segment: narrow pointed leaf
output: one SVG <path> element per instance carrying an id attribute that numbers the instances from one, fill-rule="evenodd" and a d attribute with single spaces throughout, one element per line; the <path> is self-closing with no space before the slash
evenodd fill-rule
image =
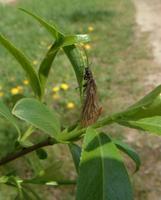
<path id="1" fill-rule="evenodd" d="M 0 43 L 11 53 L 20 64 L 26 73 L 30 81 L 31 86 L 35 94 L 40 97 L 41 96 L 41 92 L 40 83 L 37 75 L 29 59 L 19 50 L 10 42 L 3 36 L 0 33 Z"/>
<path id="2" fill-rule="evenodd" d="M 63 178 L 63 176 L 60 169 L 62 165 L 62 163 L 58 162 L 45 169 L 38 175 L 33 178 L 24 180 L 23 182 L 25 183 L 40 184 L 45 184 L 53 182 L 54 183 L 55 181 L 55 183 Z"/>
<path id="3" fill-rule="evenodd" d="M 69 145 L 70 151 L 72 155 L 75 166 L 75 167 L 78 173 L 80 160 L 81 152 L 81 148 L 77 145 L 73 143 L 70 143 Z"/>
<path id="4" fill-rule="evenodd" d="M 57 54 L 59 50 L 60 45 L 58 44 L 60 43 L 55 42 L 48 51 L 42 62 L 40 66 L 39 70 L 38 74 L 39 73 L 40 82 L 41 82 L 42 93 L 44 93 L 45 88 L 47 79 L 52 65 L 53 61 Z"/>
<path id="5" fill-rule="evenodd" d="M 131 127 L 140 129 L 146 131 L 150 132 L 151 133 L 158 134 L 156 135 L 161 135 L 161 116 L 155 116 L 153 117 L 140 119 L 135 121 L 130 121 L 128 122 L 130 127 L 131 124 Z"/>
<path id="6" fill-rule="evenodd" d="M 149 118 L 155 116 L 161 116 L 161 85 L 160 85 L 157 87 L 149 93 L 136 103 L 131 106 L 124 111 L 120 112 L 121 113 L 116 113 L 103 119 L 101 123 L 102 127 L 103 126 L 107 124 L 116 122 L 124 126 L 133 127 L 133 128 L 137 128 L 137 126 L 132 126 L 134 120 L 135 121 L 136 121 L 140 119 Z M 130 123 L 128 122 L 131 121 Z"/>
<path id="7" fill-rule="evenodd" d="M 18 127 L 16 119 L 14 117 L 6 105 L 1 101 L 0 102 L 0 115 L 1 115 L 9 121 L 16 129 L 19 135 L 19 138 L 21 134 L 20 131 L 19 127 Z"/>
<path id="8" fill-rule="evenodd" d="M 57 114 L 56 114 L 53 109 L 51 112 L 47 106 L 37 100 L 30 98 L 25 98 L 21 100 L 14 106 L 12 113 L 19 118 L 31 124 L 37 128 L 49 134 L 51 137 L 56 138 L 58 133 L 60 132 L 60 125 Z"/>
<path id="9" fill-rule="evenodd" d="M 43 167 L 42 163 L 41 163 L 39 158 L 36 153 L 37 152 L 33 152 L 25 156 L 25 158 L 29 165 L 31 170 L 32 170 L 32 171 L 34 175 L 38 175 L 43 169 Z"/>
<path id="10" fill-rule="evenodd" d="M 23 185 L 23 189 L 26 191 L 28 191 L 26 192 L 32 194 L 32 200 L 42 200 L 39 196 L 36 191 L 27 185 Z"/>
<path id="11" fill-rule="evenodd" d="M 60 42 L 61 40 L 62 44 L 61 45 L 65 47 L 63 48 L 73 67 L 76 75 L 80 91 L 81 96 L 82 95 L 82 91 L 83 79 L 84 68 L 86 67 L 87 63 L 84 61 L 83 56 L 81 52 L 78 47 L 76 47 L 73 43 L 85 42 L 89 41 L 89 36 L 85 35 L 66 36 L 57 29 L 56 26 L 54 26 L 48 23 L 44 20 L 42 19 L 38 16 L 24 9 L 21 9 L 21 10 L 35 18 L 40 24 L 44 26 L 50 34 L 52 34 L 53 37 Z M 67 46 L 68 45 L 70 46 Z"/>
<path id="12" fill-rule="evenodd" d="M 98 134 L 94 129 L 88 128 L 84 139 L 80 165 L 79 175 L 78 182 L 77 195 L 76 199 L 79 200 L 85 199 L 88 200 L 133 200 L 131 186 L 127 172 L 122 160 L 122 158 L 119 153 L 115 145 L 108 136 L 103 133 Z"/>
<path id="13" fill-rule="evenodd" d="M 34 14 L 33 13 L 21 8 L 19 9 L 31 16 L 35 19 L 43 26 L 47 29 L 47 31 L 53 35 L 55 39 L 58 39 L 63 36 L 63 33 L 60 32 L 56 26 L 57 25 L 53 25 L 52 23 L 52 25 L 47 22 L 40 17 Z"/>
<path id="14" fill-rule="evenodd" d="M 117 116 L 116 120 L 126 121 L 124 120 L 135 120 L 148 117 L 159 115 L 161 115 L 161 108 L 160 110 L 161 104 L 161 85 L 160 85 L 154 89 L 154 90 L 149 93 L 139 101 L 133 105 L 128 108 L 128 109 L 121 113 L 120 112 L 120 117 L 118 114 L 118 118 Z"/>
<path id="15" fill-rule="evenodd" d="M 84 72 L 85 67 L 87 67 L 87 64 L 83 58 L 83 57 L 82 53 L 80 49 L 74 45 L 70 45 L 72 46 L 67 46 L 63 48 L 66 54 L 72 65 L 75 72 L 75 73 L 79 87 L 80 91 L 80 95 L 82 95 L 83 82 L 83 78 Z"/>
<path id="16" fill-rule="evenodd" d="M 117 140 L 113 140 L 114 144 L 118 147 L 117 148 L 126 154 L 135 162 L 136 166 L 135 172 L 137 172 L 139 170 L 141 163 L 140 157 L 139 156 L 136 151 L 132 148 L 130 147 L 126 144 L 121 141 Z"/>

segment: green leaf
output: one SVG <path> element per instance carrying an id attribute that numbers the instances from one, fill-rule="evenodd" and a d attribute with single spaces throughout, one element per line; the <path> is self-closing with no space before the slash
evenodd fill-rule
<path id="1" fill-rule="evenodd" d="M 153 117 L 151 116 L 161 115 L 161 85 L 160 85 L 153 90 L 153 91 L 148 94 L 143 98 L 139 101 L 133 105 L 131 106 L 126 110 L 116 117 L 116 120 L 127 121 L 131 120 L 135 120 L 147 117 Z"/>
<path id="2" fill-rule="evenodd" d="M 21 100 L 14 106 L 12 113 L 19 118 L 31 124 L 37 128 L 49 134 L 51 137 L 56 138 L 58 133 L 60 132 L 60 125 L 57 114 L 56 114 L 53 109 L 51 112 L 47 106 L 37 100 L 30 98 L 25 98 Z"/>
<path id="3" fill-rule="evenodd" d="M 54 26 L 48 23 L 40 17 L 24 9 L 20 9 L 31 16 L 37 20 L 40 24 L 46 28 L 48 32 L 52 34 L 52 36 L 56 39 L 56 43 L 52 48 L 50 52 L 48 52 L 47 57 L 42 63 L 39 72 L 39 74 L 42 85 L 42 92 L 44 92 L 44 89 L 45 85 L 51 65 L 60 47 L 64 46 L 64 49 L 73 66 L 78 82 L 80 90 L 81 93 L 82 89 L 82 85 L 84 68 L 84 63 L 82 58 L 80 52 L 74 44 L 76 43 L 87 42 L 90 40 L 88 35 L 76 35 L 66 36 L 57 29 L 56 26 Z"/>
<path id="4" fill-rule="evenodd" d="M 31 199 L 28 193 L 24 192 L 22 189 L 21 192 L 20 191 L 14 200 L 26 200 Z"/>
<path id="5" fill-rule="evenodd" d="M 4 103 L 0 100 L 0 115 L 1 115 L 9 121 L 16 129 L 20 138 L 21 134 L 21 133 L 19 128 L 17 124 L 17 122 L 13 115 L 12 115 L 10 111 Z"/>
<path id="6" fill-rule="evenodd" d="M 77 200 L 83 200 L 81 199 L 92 200 L 133 200 L 131 186 L 127 172 L 122 160 L 122 158 L 119 153 L 115 145 L 108 136 L 103 133 L 98 134 L 95 129 L 88 128 L 84 139 L 80 165 L 77 193 Z"/>
<path id="7" fill-rule="evenodd" d="M 75 166 L 75 167 L 78 173 L 79 168 L 78 170 L 79 166 L 81 153 L 81 148 L 77 145 L 73 143 L 70 143 L 69 146 L 70 151 L 72 155 Z"/>
<path id="8" fill-rule="evenodd" d="M 58 163 L 55 163 L 41 172 L 40 174 L 31 179 L 27 179 L 23 181 L 24 183 L 39 184 L 51 184 L 51 186 L 53 182 L 53 185 L 58 183 L 57 182 L 57 181 L 62 179 L 62 175 L 60 171 L 60 169 L 62 165 L 60 162 L 56 162 Z"/>
<path id="9" fill-rule="evenodd" d="M 30 200 L 28 199 L 32 200 L 42 200 L 39 196 L 35 191 L 34 189 L 30 189 L 32 188 L 27 185 L 23 185 L 23 190 L 25 193 L 26 195 L 26 193 L 29 194 L 30 194 L 30 198 L 27 199 Z"/>
<path id="10" fill-rule="evenodd" d="M 113 140 L 113 142 L 117 147 L 118 149 L 122 151 L 126 154 L 135 162 L 136 166 L 135 172 L 137 172 L 139 170 L 141 163 L 140 157 L 139 156 L 136 151 L 132 148 L 130 147 L 126 144 L 119 140 Z"/>
<path id="11" fill-rule="evenodd" d="M 8 182 L 8 176 L 1 176 L 0 179 L 0 184 L 3 184 Z"/>
<path id="12" fill-rule="evenodd" d="M 106 117 L 101 121 L 97 123 L 95 127 L 105 126 L 106 125 L 116 122 L 124 126 L 131 127 L 131 128 L 142 129 L 138 126 L 134 125 L 135 121 L 146 118 L 150 118 L 154 116 L 161 116 L 161 85 L 160 85 L 157 87 L 149 93 L 139 101 L 124 111 L 117 113 L 114 114 L 110 116 Z"/>
<path id="13" fill-rule="evenodd" d="M 35 94 L 36 95 L 40 97 L 41 95 L 41 89 L 39 80 L 37 75 L 29 59 L 19 50 L 3 36 L 0 33 L 0 43 L 11 53 L 20 64 L 26 73 L 28 77 L 32 88 Z"/>
<path id="14" fill-rule="evenodd" d="M 132 128 L 135 128 L 140 129 L 146 131 L 150 131 L 148 132 L 154 133 L 160 135 L 161 135 L 161 116 L 155 116 L 153 117 L 140 119 L 135 121 L 128 121 L 130 127 L 130 124 Z"/>
<path id="15" fill-rule="evenodd" d="M 39 78 L 41 83 L 42 93 L 43 95 L 45 88 L 47 79 L 52 65 L 53 61 L 55 58 L 59 50 L 60 44 L 57 42 L 55 42 L 48 51 L 41 64 L 39 70 L 38 75 L 39 73 Z"/>
<path id="16" fill-rule="evenodd" d="M 41 148 L 41 149 L 36 150 L 36 153 L 40 160 L 41 159 L 42 160 L 47 159 L 48 155 L 46 151 L 45 150 Z"/>
<path id="17" fill-rule="evenodd" d="M 39 196 L 34 192 L 33 193 L 33 189 L 32 191 L 25 187 L 22 187 L 21 192 L 19 192 L 19 193 L 15 199 L 16 200 L 41 200 Z"/>
<path id="18" fill-rule="evenodd" d="M 89 35 L 85 34 L 78 34 L 76 35 L 68 35 L 64 37 L 63 41 L 63 45 L 61 46 L 69 46 L 75 44 L 85 43 L 90 41 L 90 39 Z"/>
<path id="19" fill-rule="evenodd" d="M 44 20 L 30 12 L 24 9 L 20 9 L 23 11 L 36 19 L 40 24 L 44 26 L 51 35 L 57 40 L 62 43 L 61 46 L 65 46 L 63 48 L 73 67 L 76 75 L 80 91 L 81 96 L 82 94 L 83 77 L 84 69 L 87 65 L 88 64 L 84 61 L 82 53 L 79 48 L 74 45 L 74 43 L 84 42 L 88 42 L 90 39 L 88 35 L 80 35 L 66 36 L 57 29 L 56 26 L 54 26 L 48 23 Z M 68 46 L 65 45 L 70 45 Z"/>
<path id="20" fill-rule="evenodd" d="M 161 128 L 159 124 L 161 121 L 161 85 L 160 85 L 153 90 L 153 91 L 148 94 L 143 98 L 135 104 L 130 107 L 125 111 L 121 113 L 116 114 L 115 118 L 114 116 L 113 119 L 114 121 L 122 125 L 127 126 L 133 128 L 142 130 L 147 131 L 158 134 L 161 134 Z"/>
<path id="21" fill-rule="evenodd" d="M 83 57 L 82 51 L 77 47 L 74 45 L 70 45 L 72 46 L 67 46 L 63 48 L 74 69 L 77 80 L 79 87 L 81 97 L 82 96 L 83 80 L 84 74 L 84 70 L 86 66 L 87 68 L 87 64 Z"/>
<path id="22" fill-rule="evenodd" d="M 52 25 L 48 23 L 40 17 L 34 14 L 33 13 L 26 10 L 22 8 L 20 8 L 20 10 L 26 13 L 31 16 L 35 19 L 43 26 L 47 29 L 48 32 L 52 34 L 52 35 L 55 39 L 59 39 L 59 38 L 64 36 L 63 33 L 60 32 L 56 26 L 57 25 Z"/>
<path id="23" fill-rule="evenodd" d="M 26 159 L 29 165 L 31 170 L 33 171 L 34 175 L 38 175 L 43 170 L 43 166 L 42 163 L 41 163 L 39 158 L 37 154 L 35 153 L 37 152 L 33 152 L 25 156 Z"/>

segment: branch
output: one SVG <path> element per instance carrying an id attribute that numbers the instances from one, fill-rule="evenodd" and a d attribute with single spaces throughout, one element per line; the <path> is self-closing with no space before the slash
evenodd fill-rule
<path id="1" fill-rule="evenodd" d="M 50 138 L 48 138 L 44 141 L 41 142 L 29 147 L 25 148 L 23 148 L 23 149 L 19 151 L 8 155 L 0 160 L 0 166 L 5 164 L 18 158 L 23 156 L 36 150 L 43 147 L 52 145 L 57 143 L 57 141 L 52 138 L 48 137 Z"/>

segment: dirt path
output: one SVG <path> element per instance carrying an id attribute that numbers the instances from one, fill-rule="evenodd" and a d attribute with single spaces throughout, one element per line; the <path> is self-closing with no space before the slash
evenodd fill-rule
<path id="1" fill-rule="evenodd" d="M 148 42 L 152 52 L 152 62 L 150 66 L 147 66 L 146 72 L 143 72 L 142 82 L 145 88 L 153 88 L 161 83 L 161 0 L 133 0 L 136 8 L 136 22 L 139 28 L 139 34 L 148 33 Z M 139 141 L 141 145 L 140 153 L 142 161 L 142 166 L 140 172 L 136 176 L 136 194 L 137 192 L 136 200 L 161 200 L 161 145 L 160 147 L 161 142 L 161 138 L 156 136 L 150 135 L 145 136 L 140 136 L 136 135 L 138 139 L 135 138 L 135 142 Z"/>
<path id="2" fill-rule="evenodd" d="M 150 36 L 149 40 L 151 45 L 152 45 L 153 52 L 155 61 L 161 64 L 161 1 L 159 0 L 134 0 L 137 12 L 136 19 L 137 23 L 140 27 L 142 32 L 150 32 Z"/>
<path id="3" fill-rule="evenodd" d="M 6 4 L 7 3 L 13 3 L 17 0 L 0 0 L 0 3 Z"/>
<path id="4" fill-rule="evenodd" d="M 136 7 L 136 21 L 142 32 L 149 32 L 149 43 L 152 49 L 154 60 L 154 68 L 156 69 L 152 69 L 153 74 L 152 72 L 147 78 L 146 76 L 145 84 L 147 84 L 150 82 L 155 84 L 153 85 L 157 85 L 161 83 L 161 0 L 133 0 Z M 158 66 L 155 66 L 155 62 L 156 64 Z M 156 72 L 158 73 L 153 73 Z"/>

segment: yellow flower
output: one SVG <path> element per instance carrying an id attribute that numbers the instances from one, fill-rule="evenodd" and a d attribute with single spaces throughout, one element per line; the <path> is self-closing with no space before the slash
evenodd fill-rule
<path id="1" fill-rule="evenodd" d="M 60 96 L 57 94 L 53 94 L 52 97 L 55 101 L 56 100 L 60 99 Z"/>
<path id="2" fill-rule="evenodd" d="M 86 50 L 90 50 L 91 49 L 91 45 L 88 44 L 84 45 L 84 46 Z"/>
<path id="3" fill-rule="evenodd" d="M 15 95 L 19 93 L 19 90 L 16 86 L 14 89 L 13 87 L 10 91 L 12 95 Z"/>
<path id="4" fill-rule="evenodd" d="M 41 41 L 40 43 L 43 47 L 44 45 L 45 47 L 46 43 L 45 41 Z"/>
<path id="5" fill-rule="evenodd" d="M 28 85 L 29 83 L 29 82 L 26 78 L 23 82 L 24 85 Z"/>
<path id="6" fill-rule="evenodd" d="M 48 45 L 47 49 L 49 50 L 50 49 L 52 45 Z"/>
<path id="7" fill-rule="evenodd" d="M 66 107 L 69 109 L 71 109 L 75 108 L 75 104 L 72 102 L 68 102 Z"/>
<path id="8" fill-rule="evenodd" d="M 60 87 L 62 88 L 60 89 L 67 90 L 69 89 L 69 85 L 65 83 L 62 83 Z"/>
<path id="9" fill-rule="evenodd" d="M 11 77 L 10 79 L 11 81 L 15 81 L 15 77 Z"/>
<path id="10" fill-rule="evenodd" d="M 17 88 L 19 91 L 19 93 L 22 93 L 23 91 L 23 87 L 21 86 L 17 86 Z"/>
<path id="11" fill-rule="evenodd" d="M 36 61 L 35 59 L 33 62 L 34 65 L 37 65 L 38 63 L 37 59 Z"/>
<path id="12" fill-rule="evenodd" d="M 89 32 L 93 32 L 94 31 L 94 27 L 93 26 L 89 26 L 88 29 Z"/>
<path id="13" fill-rule="evenodd" d="M 58 92 L 60 90 L 59 86 L 56 86 L 52 88 L 53 93 L 54 92 Z"/>
<path id="14" fill-rule="evenodd" d="M 2 92 L 0 92 L 0 97 L 3 97 L 4 95 L 4 93 Z"/>
<path id="15" fill-rule="evenodd" d="M 10 91 L 12 95 L 14 95 L 19 94 L 23 92 L 23 87 L 22 86 L 18 86 L 13 88 L 10 90 Z"/>

